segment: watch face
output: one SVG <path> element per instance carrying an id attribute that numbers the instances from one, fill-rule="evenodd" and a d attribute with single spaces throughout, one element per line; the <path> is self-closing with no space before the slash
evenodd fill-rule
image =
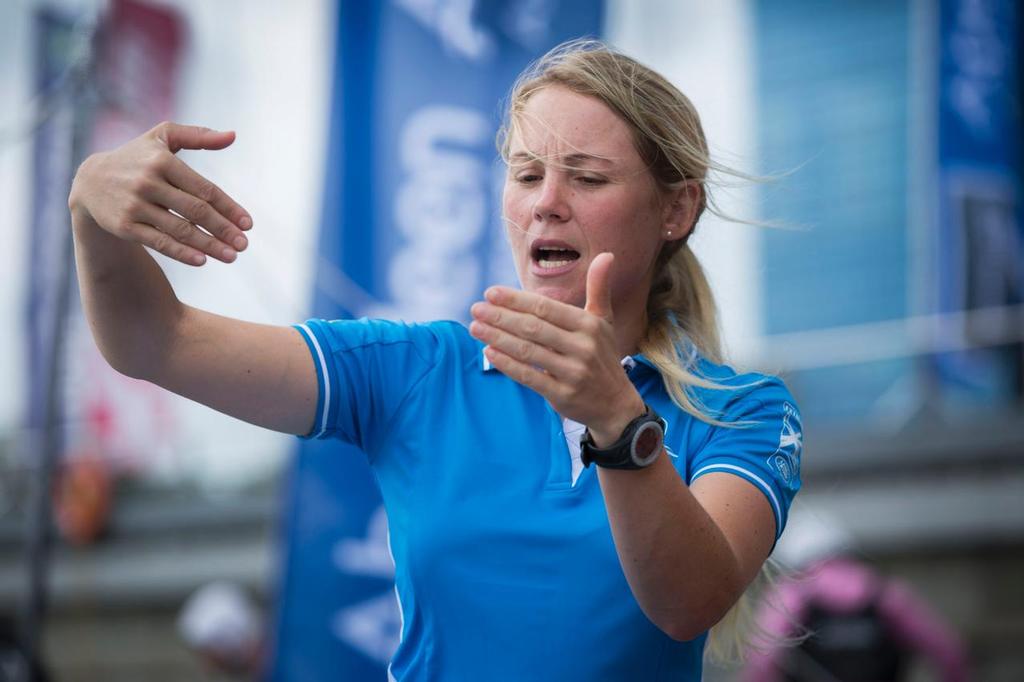
<path id="1" fill-rule="evenodd" d="M 632 459 L 638 466 L 648 466 L 660 453 L 663 441 L 663 431 L 659 422 L 652 421 L 644 424 L 640 427 L 634 436 L 632 451 Z"/>

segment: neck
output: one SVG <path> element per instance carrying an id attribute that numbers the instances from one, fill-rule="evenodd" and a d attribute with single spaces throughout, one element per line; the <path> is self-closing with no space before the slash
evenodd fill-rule
<path id="1" fill-rule="evenodd" d="M 630 316 L 615 316 L 614 327 L 617 347 L 620 356 L 633 355 L 639 352 L 639 344 L 646 331 L 647 323 L 646 311 L 642 307 L 638 314 Z"/>

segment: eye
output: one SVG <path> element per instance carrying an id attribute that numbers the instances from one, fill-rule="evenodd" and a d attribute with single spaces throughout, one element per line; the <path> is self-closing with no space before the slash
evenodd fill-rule
<path id="1" fill-rule="evenodd" d="M 606 184 L 608 182 L 605 178 L 593 176 L 578 176 L 578 181 L 582 184 L 589 186 L 598 186 Z"/>
<path id="2" fill-rule="evenodd" d="M 516 181 L 522 184 L 529 184 L 537 182 L 543 179 L 540 174 L 527 172 L 515 176 Z"/>

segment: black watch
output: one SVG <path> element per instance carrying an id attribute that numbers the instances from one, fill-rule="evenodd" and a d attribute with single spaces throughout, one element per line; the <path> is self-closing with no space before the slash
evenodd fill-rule
<path id="1" fill-rule="evenodd" d="M 657 458 L 663 448 L 666 425 L 663 419 L 649 406 L 645 404 L 645 413 L 631 421 L 625 428 L 619 439 L 606 448 L 600 449 L 595 447 L 589 428 L 580 440 L 582 464 L 588 468 L 591 462 L 601 467 L 615 469 L 640 469 L 651 465 Z"/>

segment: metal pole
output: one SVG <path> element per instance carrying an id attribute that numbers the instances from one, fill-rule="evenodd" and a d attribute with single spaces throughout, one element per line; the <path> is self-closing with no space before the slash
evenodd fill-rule
<path id="1" fill-rule="evenodd" d="M 73 284 L 74 262 L 70 214 L 63 209 L 64 224 L 58 235 L 57 257 L 51 265 L 58 270 L 55 301 L 51 313 L 52 332 L 47 351 L 49 369 L 44 398 L 45 409 L 39 451 L 36 468 L 32 470 L 29 485 L 26 527 L 26 566 L 28 587 L 23 605 L 21 630 L 22 644 L 30 666 L 26 672 L 29 682 L 39 682 L 42 671 L 41 663 L 42 633 L 49 606 L 49 585 L 53 531 L 52 491 L 55 471 L 65 446 L 63 433 L 64 417 L 63 405 L 67 332 Z M 72 65 L 67 89 L 57 95 L 61 100 L 51 113 L 59 112 L 66 107 L 71 109 L 72 133 L 65 190 L 69 189 L 73 174 L 84 154 L 91 130 L 95 97 L 88 85 L 92 82 L 95 27 L 93 21 L 76 22 L 75 30 L 89 46 L 81 61 Z"/>
<path id="2" fill-rule="evenodd" d="M 30 485 L 27 527 L 27 551 L 28 589 L 23 618 L 23 634 L 26 651 L 31 662 L 39 661 L 42 627 L 49 605 L 48 593 L 50 558 L 53 530 L 51 495 L 54 472 L 63 447 L 62 424 L 63 411 L 61 403 L 64 347 L 72 268 L 72 244 L 70 227 L 66 230 L 61 250 L 62 262 L 54 265 L 61 268 L 57 305 L 54 310 L 54 336 L 49 352 L 51 372 L 46 392 L 46 410 L 40 458 Z M 35 679 L 35 670 L 29 672 L 30 679 Z"/>

